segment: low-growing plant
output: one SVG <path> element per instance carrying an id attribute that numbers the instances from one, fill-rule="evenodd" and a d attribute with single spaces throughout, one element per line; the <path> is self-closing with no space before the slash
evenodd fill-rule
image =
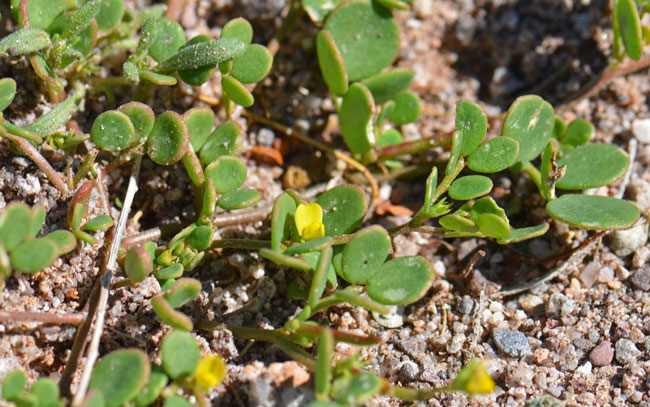
<path id="1" fill-rule="evenodd" d="M 20 407 L 50 407 L 68 404 L 71 380 L 94 318 L 100 334 L 109 291 L 155 278 L 162 290 L 149 303 L 161 323 L 172 327 L 160 344 L 160 365 L 152 364 L 147 354 L 137 349 L 118 349 L 104 356 L 95 366 L 91 350 L 74 406 L 189 406 L 188 395 L 193 395 L 201 406 L 207 405 L 206 393 L 222 381 L 226 373 L 225 363 L 217 354 L 202 357 L 190 330 L 228 329 L 239 338 L 271 342 L 314 372 L 315 407 L 359 406 L 380 394 L 411 401 L 428 399 L 444 391 L 460 391 L 472 396 L 494 392 L 495 385 L 484 361 L 471 360 L 448 385 L 426 391 L 399 387 L 367 370 L 360 354 L 333 362 L 335 342 L 368 345 L 378 344 L 381 338 L 332 329 L 320 314 L 341 303 L 362 307 L 378 319 L 425 297 L 435 278 L 431 264 L 422 256 L 394 256 L 391 237 L 415 231 L 442 237 L 480 237 L 508 244 L 538 237 L 549 231 L 548 223 L 513 228 L 517 204 L 494 199 L 492 175 L 505 171 L 526 176 L 536 185 L 550 218 L 587 231 L 630 228 L 641 216 L 635 204 L 617 198 L 575 193 L 615 183 L 631 165 L 629 155 L 614 145 L 589 142 L 595 130 L 587 120 L 575 119 L 567 125 L 548 102 L 535 95 L 520 96 L 507 110 L 499 130 L 489 129 L 486 115 L 478 105 L 465 99 L 457 103 L 455 129 L 449 136 L 404 142 L 401 126 L 418 121 L 420 98 L 408 89 L 415 75 L 411 70 L 390 67 L 399 52 L 399 30 L 392 12 L 409 8 L 408 0 L 339 1 L 335 0 L 304 0 L 292 3 L 292 10 L 300 8 L 321 28 L 315 39 L 319 69 L 335 103 L 340 135 L 351 156 L 306 137 L 300 138 L 344 160 L 373 182 L 376 170 L 392 175 L 404 169 L 407 155 L 438 148 L 438 160 L 429 167 L 422 206 L 406 223 L 390 229 L 368 222 L 377 193 L 375 187 L 370 197 L 360 185 L 335 185 L 311 202 L 295 189 L 284 190 L 269 204 L 270 240 L 217 238 L 217 213 L 244 209 L 261 201 L 261 192 L 245 187 L 249 172 L 239 153 L 245 133 L 233 116 L 235 104 L 247 109 L 255 103 L 254 86 L 269 73 L 274 58 L 266 47 L 253 43 L 253 26 L 241 17 L 226 23 L 217 39 L 202 35 L 187 39 L 181 24 L 164 16 L 164 6 L 155 5 L 137 13 L 126 8 L 123 0 L 11 0 L 11 9 L 20 28 L 0 41 L 0 55 L 26 56 L 54 107 L 25 127 L 6 121 L 1 112 L 11 105 L 18 89 L 14 78 L 0 78 L 0 137 L 10 141 L 16 152 L 30 158 L 69 203 L 66 221 L 71 231 L 57 231 L 37 238 L 46 218 L 44 208 L 11 203 L 0 215 L 0 280 L 9 277 L 11 270 L 34 274 L 75 248 L 78 240 L 95 246 L 103 238 L 109 261 L 91 296 L 90 314 L 78 332 L 60 389 L 51 379 L 40 379 L 27 390 L 23 372 L 10 373 L 3 382 L 2 397 Z M 201 265 L 207 253 L 226 248 L 251 250 L 288 272 L 287 296 L 303 307 L 279 328 L 269 330 L 227 325 L 224 317 L 213 321 L 195 320 L 181 309 L 201 295 L 201 281 L 187 276 Z M 114 222 L 102 177 L 127 162 L 135 162 L 131 181 L 136 181 L 142 156 L 159 166 L 184 165 L 197 201 L 195 214 L 170 233 L 157 230 L 140 239 L 120 240 L 131 204 L 126 198 L 120 221 Z M 218 123 L 213 108 L 195 107 L 184 112 L 164 111 L 141 101 L 161 86 L 202 85 L 215 76 L 220 77 L 221 99 L 216 106 L 224 110 L 226 120 Z M 639 60 L 647 29 L 641 26 L 637 3 L 647 12 L 643 1 L 619 0 L 614 1 L 614 56 Z M 70 122 L 89 92 L 105 92 L 114 108 L 97 114 L 84 134 Z M 83 144 L 87 153 L 81 164 L 61 175 L 38 151 L 45 145 L 72 158 Z M 117 107 L 111 88 L 124 86 L 134 99 Z M 118 59 L 123 72 L 109 77 L 109 59 Z M 125 275 L 113 283 L 115 260 Z"/>

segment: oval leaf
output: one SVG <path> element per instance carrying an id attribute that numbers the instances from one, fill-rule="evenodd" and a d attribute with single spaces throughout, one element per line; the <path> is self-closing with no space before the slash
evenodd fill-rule
<path id="1" fill-rule="evenodd" d="M 273 58 L 267 48 L 258 44 L 250 44 L 241 55 L 234 58 L 231 75 L 244 84 L 256 83 L 265 77 L 269 72 L 273 62 Z"/>
<path id="2" fill-rule="evenodd" d="M 568 190 L 579 190 L 598 187 L 610 184 L 624 174 L 629 164 L 629 158 L 626 153 L 615 145 L 603 144 L 588 144 L 577 147 L 568 152 L 558 160 L 557 164 L 560 166 L 566 165 L 566 171 L 564 175 L 556 184 L 557 188 Z"/>
<path id="3" fill-rule="evenodd" d="M 199 346 L 194 338 L 189 333 L 177 331 L 172 331 L 164 338 L 160 347 L 162 367 L 171 379 L 176 379 L 191 375 L 194 371 L 199 360 L 200 354 Z"/>
<path id="4" fill-rule="evenodd" d="M 225 210 L 232 210 L 246 208 L 260 201 L 261 199 L 261 195 L 259 191 L 252 189 L 244 189 L 242 190 L 237 190 L 228 192 L 222 195 L 222 197 L 218 200 L 217 205 Z"/>
<path id="5" fill-rule="evenodd" d="M 120 106 L 117 110 L 128 116 L 132 123 L 135 131 L 135 136 L 131 145 L 139 144 L 142 140 L 147 138 L 153 129 L 155 118 L 153 110 L 146 104 L 134 101 Z"/>
<path id="6" fill-rule="evenodd" d="M 316 38 L 317 55 L 321 72 L 328 87 L 333 94 L 339 96 L 343 96 L 347 92 L 348 86 L 348 79 L 344 64 L 343 59 L 331 35 L 328 31 L 320 31 Z"/>
<path id="7" fill-rule="evenodd" d="M 157 34 L 154 43 L 149 47 L 148 51 L 151 56 L 156 62 L 161 63 L 173 56 L 185 43 L 185 36 L 184 31 L 180 24 L 167 18 L 163 18 L 156 23 L 156 32 Z"/>
<path id="8" fill-rule="evenodd" d="M 244 107 L 249 107 L 253 105 L 254 101 L 254 97 L 243 84 L 236 79 L 227 75 L 222 77 L 221 84 L 224 92 L 228 93 L 227 94 L 233 102 Z"/>
<path id="9" fill-rule="evenodd" d="M 212 132 L 207 140 L 200 150 L 199 154 L 201 162 L 204 166 L 211 164 L 218 156 L 229 155 L 234 155 L 238 152 L 240 143 L 242 136 L 242 131 L 238 124 L 234 122 L 226 122 L 221 124 Z"/>
<path id="10" fill-rule="evenodd" d="M 325 226 L 325 233 L 329 236 L 336 236 L 353 232 L 361 223 L 364 217 L 368 207 L 368 202 L 366 196 L 359 188 L 349 185 L 340 185 L 329 190 L 322 194 L 316 201 L 323 209 L 323 222 Z"/>
<path id="11" fill-rule="evenodd" d="M 155 121 L 152 131 L 147 140 L 146 146 L 149 157 L 156 163 L 162 165 L 169 165 L 178 162 L 184 155 L 189 142 L 189 131 L 181 116 L 176 113 L 171 111 L 167 111 L 158 116 Z"/>
<path id="12" fill-rule="evenodd" d="M 97 390 L 103 394 L 106 407 L 118 407 L 128 402 L 136 397 L 149 379 L 150 365 L 147 355 L 143 351 L 135 349 L 124 349 L 111 352 L 102 358 L 95 366 L 90 380 L 89 387 L 90 390 Z"/>
<path id="13" fill-rule="evenodd" d="M 462 134 L 462 140 L 461 155 L 466 156 L 470 155 L 482 142 L 487 132 L 487 118 L 485 114 L 479 106 L 471 101 L 462 100 L 456 103 L 456 117 L 455 124 L 456 130 Z"/>
<path id="14" fill-rule="evenodd" d="M 91 134 L 93 142 L 101 149 L 105 151 L 118 152 L 130 146 L 135 136 L 135 131 L 134 126 L 128 115 L 118 111 L 108 111 L 99 115 L 93 123 Z"/>
<path id="15" fill-rule="evenodd" d="M 186 124 L 190 135 L 190 142 L 194 150 L 198 152 L 205 143 L 210 135 L 215 121 L 215 117 L 212 109 L 205 107 L 196 107 L 185 112 L 182 117 Z"/>
<path id="16" fill-rule="evenodd" d="M 433 280 L 433 271 L 431 265 L 423 258 L 419 256 L 407 256 L 393 259 L 383 264 L 372 276 L 367 285 L 367 293 L 371 299 L 383 304 L 392 305 L 404 305 L 412 303 L 421 298 L 428 290 Z"/>
<path id="17" fill-rule="evenodd" d="M 605 230 L 626 229 L 633 225 L 639 217 L 639 210 L 636 205 L 626 201 L 611 197 L 583 195 L 575 194 L 568 194 L 560 197 L 547 203 L 546 210 L 550 216 L 557 220 L 567 223 L 574 227 L 591 230 Z"/>
<path id="18" fill-rule="evenodd" d="M 5 108 L 9 106 L 13 100 L 15 96 L 16 90 L 16 82 L 11 78 L 2 78 L 0 81 L 0 112 L 2 112 Z"/>
<path id="19" fill-rule="evenodd" d="M 339 127 L 345 143 L 350 151 L 357 154 L 362 155 L 368 152 L 372 147 L 374 140 L 374 135 L 372 127 L 372 121 L 375 108 L 374 101 L 370 92 L 365 86 L 359 83 L 354 83 L 348 90 L 343 99 L 339 113 Z"/>
<path id="20" fill-rule="evenodd" d="M 474 171 L 484 173 L 493 173 L 501 171 L 509 167 L 515 163 L 519 154 L 519 145 L 514 139 L 507 137 L 496 137 L 489 140 L 474 151 L 468 158 L 467 166 Z"/>
<path id="21" fill-rule="evenodd" d="M 217 157 L 213 163 L 206 167 L 204 173 L 206 177 L 212 179 L 216 193 L 219 194 L 223 194 L 238 189 L 245 181 L 247 173 L 247 169 L 244 163 L 239 158 L 228 156 Z"/>
<path id="22" fill-rule="evenodd" d="M 632 0 L 616 0 L 614 6 L 613 17 L 616 21 L 626 52 L 631 59 L 637 61 L 641 58 L 643 49 L 643 39 L 641 25 L 636 3 Z"/>
<path id="23" fill-rule="evenodd" d="M 524 162 L 530 161 L 536 158 L 546 146 L 553 133 L 555 118 L 552 106 L 540 97 L 532 95 L 518 97 L 510 107 L 506 114 L 500 135 L 510 137 L 519 143 L 519 154 L 517 160 Z"/>
<path id="24" fill-rule="evenodd" d="M 365 284 L 384 262 L 390 253 L 391 247 L 391 241 L 386 230 L 378 225 L 374 225 L 356 233 L 350 242 L 344 246 L 342 261 L 342 277 L 347 281 L 353 284 Z"/>
<path id="25" fill-rule="evenodd" d="M 491 191 L 493 184 L 490 178 L 479 175 L 471 175 L 456 179 L 451 186 L 448 193 L 451 198 L 458 200 L 470 200 L 485 195 Z"/>
<path id="26" fill-rule="evenodd" d="M 22 272 L 31 274 L 36 273 L 53 264 L 57 257 L 59 252 L 59 247 L 51 240 L 44 238 L 36 238 L 36 239 L 25 241 L 12 250 L 10 256 L 12 266 L 17 270 Z"/>
<path id="27" fill-rule="evenodd" d="M 415 122 L 419 116 L 420 110 L 420 101 L 418 96 L 412 92 L 408 91 L 404 91 L 397 94 L 393 99 L 395 106 L 389 116 L 390 120 L 397 125 L 402 125 Z"/>

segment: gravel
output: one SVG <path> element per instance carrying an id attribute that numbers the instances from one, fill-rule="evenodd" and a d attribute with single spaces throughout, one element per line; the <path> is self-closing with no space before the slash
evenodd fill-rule
<path id="1" fill-rule="evenodd" d="M 603 341 L 597 346 L 589 353 L 589 360 L 592 364 L 592 365 L 597 367 L 606 366 L 610 364 L 613 358 L 614 354 L 611 344 L 608 340 Z"/>
<path id="2" fill-rule="evenodd" d="M 513 357 L 521 357 L 530 354 L 532 351 L 526 335 L 519 331 L 499 327 L 495 327 L 491 333 L 497 347 L 506 354 Z"/>
<path id="3" fill-rule="evenodd" d="M 636 346 L 632 341 L 628 339 L 622 338 L 617 341 L 615 346 L 616 350 L 616 359 L 619 363 L 624 364 L 635 362 L 641 354 L 641 353 Z"/>

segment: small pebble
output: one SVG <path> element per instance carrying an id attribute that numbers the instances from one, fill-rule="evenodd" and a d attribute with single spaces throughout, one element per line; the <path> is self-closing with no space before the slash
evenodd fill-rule
<path id="1" fill-rule="evenodd" d="M 544 302 L 539 296 L 533 295 L 527 295 L 525 296 L 520 298 L 519 301 L 519 306 L 524 310 L 527 312 L 531 311 L 536 307 L 544 303 Z"/>
<path id="2" fill-rule="evenodd" d="M 648 239 L 648 223 L 641 223 L 631 228 L 624 230 L 619 230 L 612 232 L 611 238 L 609 246 L 618 256 L 623 257 L 631 254 L 639 248 L 645 245 Z"/>
<path id="3" fill-rule="evenodd" d="M 495 327 L 492 332 L 492 335 L 496 345 L 500 350 L 510 356 L 517 357 L 526 355 L 531 353 L 532 350 L 525 334 L 516 330 L 511 330 L 499 327 Z"/>
<path id="4" fill-rule="evenodd" d="M 616 359 L 619 363 L 624 364 L 635 361 L 642 354 L 640 352 L 632 341 L 628 339 L 622 338 L 617 341 L 615 346 L 616 350 Z"/>
<path id="5" fill-rule="evenodd" d="M 643 119 L 637 119 L 632 122 L 632 132 L 639 142 L 648 144 L 650 141 L 650 119 L 647 118 Z"/>
<path id="6" fill-rule="evenodd" d="M 650 268 L 646 267 L 635 271 L 629 279 L 630 283 L 637 289 L 644 291 L 650 290 Z"/>
<path id="7" fill-rule="evenodd" d="M 535 375 L 534 371 L 523 364 L 521 364 L 516 366 L 507 373 L 505 379 L 505 383 L 508 388 L 526 386 L 530 386 Z"/>
<path id="8" fill-rule="evenodd" d="M 463 315 L 468 315 L 472 313 L 476 306 L 476 302 L 470 297 L 468 296 L 464 296 L 458 303 L 457 308 L 458 312 Z"/>
<path id="9" fill-rule="evenodd" d="M 400 369 L 400 378 L 406 382 L 410 382 L 416 379 L 419 372 L 419 368 L 417 364 L 411 361 L 405 361 L 402 365 Z"/>
<path id="10" fill-rule="evenodd" d="M 575 308 L 575 302 L 567 297 L 563 294 L 559 293 L 553 293 L 550 297 L 546 306 L 546 310 L 548 314 L 553 315 L 560 315 L 564 316 L 571 315 Z"/>

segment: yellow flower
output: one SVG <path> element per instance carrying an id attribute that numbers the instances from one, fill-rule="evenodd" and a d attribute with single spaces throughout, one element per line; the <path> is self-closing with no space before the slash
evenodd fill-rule
<path id="1" fill-rule="evenodd" d="M 320 205 L 316 203 L 310 203 L 306 205 L 302 204 L 298 205 L 295 214 L 295 222 L 298 233 L 305 240 L 311 240 L 325 236 L 324 224 L 322 223 L 323 217 L 323 211 Z"/>
<path id="2" fill-rule="evenodd" d="M 467 365 L 463 367 L 451 385 L 452 389 L 465 392 L 468 396 L 472 397 L 479 394 L 491 394 L 495 389 L 495 384 L 487 370 L 487 361 L 472 359 Z"/>
<path id="3" fill-rule="evenodd" d="M 221 357 L 217 355 L 212 355 L 201 359 L 197 365 L 195 372 L 195 381 L 197 385 L 206 391 L 213 387 L 217 386 L 224 378 L 226 374 L 226 367 L 225 363 Z"/>

